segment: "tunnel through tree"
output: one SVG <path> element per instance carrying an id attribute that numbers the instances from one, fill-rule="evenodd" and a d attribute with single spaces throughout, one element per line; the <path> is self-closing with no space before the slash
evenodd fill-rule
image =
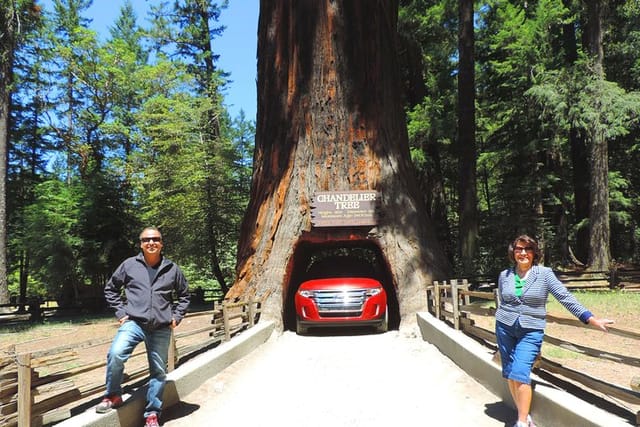
<path id="1" fill-rule="evenodd" d="M 361 1 L 261 2 L 258 35 L 258 104 L 254 169 L 250 201 L 242 226 L 238 252 L 237 279 L 226 297 L 232 299 L 252 294 L 267 295 L 262 314 L 283 328 L 286 320 L 285 307 L 296 259 L 305 258 L 297 252 L 307 244 L 330 245 L 336 242 L 368 242 L 378 248 L 386 264 L 397 303 L 397 316 L 403 322 L 414 322 L 415 312 L 426 309 L 425 285 L 434 279 L 446 276 L 449 268 L 419 196 L 409 152 L 398 76 L 396 26 L 398 1 Z M 375 225 L 351 227 L 313 227 L 311 203 L 315 193 L 322 192 L 368 190 L 379 193 Z"/>

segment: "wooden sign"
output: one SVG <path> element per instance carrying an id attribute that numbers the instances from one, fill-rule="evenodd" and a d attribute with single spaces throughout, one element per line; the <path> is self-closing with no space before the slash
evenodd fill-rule
<path id="1" fill-rule="evenodd" d="M 356 226 L 373 226 L 377 224 L 376 213 L 376 207 L 380 198 L 380 193 L 372 190 L 364 191 L 347 191 L 321 192 L 315 193 L 311 205 L 311 211 L 312 225 L 315 227 L 333 227 Z"/>

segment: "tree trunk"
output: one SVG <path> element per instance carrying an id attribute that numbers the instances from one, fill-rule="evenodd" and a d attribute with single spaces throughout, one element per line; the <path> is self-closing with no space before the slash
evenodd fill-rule
<path id="1" fill-rule="evenodd" d="M 0 28 L 0 304 L 9 304 L 9 297 L 7 275 L 7 237 L 6 190 L 7 168 L 7 150 L 9 142 L 10 116 L 12 77 L 12 72 L 15 44 L 15 24 L 17 13 L 14 2 L 3 1 L 2 6 Z"/>
<path id="2" fill-rule="evenodd" d="M 588 219 L 589 215 L 590 197 L 590 191 L 589 187 L 590 179 L 589 158 L 586 141 L 584 135 L 579 132 L 577 128 L 572 127 L 569 132 L 569 138 L 573 177 L 575 223 L 583 223 L 583 225 L 579 226 L 576 232 L 575 244 L 573 253 L 582 265 L 588 261 L 589 251 L 589 231 L 588 227 L 585 223 Z M 568 68 L 574 65 L 578 57 L 578 52 L 574 22 L 563 24 L 563 46 L 565 54 L 565 63 Z M 572 5 L 570 0 L 563 0 L 563 4 L 568 8 Z M 567 253 L 570 253 L 567 240 Z"/>
<path id="3" fill-rule="evenodd" d="M 398 2 L 386 0 L 288 1 L 261 1 L 258 37 L 258 102 L 256 143 L 251 198 L 242 226 L 238 252 L 237 279 L 226 298 L 236 298 L 255 293 L 268 296 L 263 307 L 263 316 L 273 320 L 282 330 L 287 302 L 296 285 L 294 273 L 301 248 L 307 243 L 321 244 L 361 241 L 375 245 L 385 258 L 398 304 L 398 313 L 403 323 L 415 323 L 415 312 L 426 310 L 425 286 L 433 280 L 446 277 L 449 269 L 419 197 L 414 171 L 410 161 L 405 120 L 402 107 L 396 53 L 396 30 Z M 375 190 L 381 193 L 377 227 L 316 228 L 312 226 L 310 203 L 316 191 Z"/>
<path id="4" fill-rule="evenodd" d="M 592 200 L 590 208 L 590 232 L 589 269 L 596 271 L 604 271 L 609 270 L 610 264 L 610 234 L 609 211 L 608 178 L 608 145 L 604 135 L 603 131 L 597 131 L 591 143 L 591 178 Z"/>
<path id="5" fill-rule="evenodd" d="M 608 142 L 605 135 L 604 122 L 596 118 L 589 131 L 590 143 L 591 185 L 591 200 L 589 218 L 589 259 L 588 264 L 590 269 L 596 271 L 608 270 L 610 265 L 610 233 L 608 179 Z M 598 80 L 604 80 L 603 63 L 602 28 L 602 5 L 600 0 L 586 0 L 587 24 L 585 30 L 585 38 L 588 50 L 594 62 L 594 71 Z"/>
<path id="6" fill-rule="evenodd" d="M 569 132 L 573 178 L 574 200 L 575 222 L 580 223 L 588 219 L 591 202 L 591 194 L 590 190 L 591 174 L 589 163 L 589 156 L 586 139 L 574 127 Z M 589 254 L 589 227 L 583 224 L 579 226 L 576 232 L 576 241 L 574 254 L 578 260 L 583 263 L 587 262 Z"/>
<path id="7" fill-rule="evenodd" d="M 459 0 L 459 25 L 458 40 L 459 62 L 458 85 L 458 135 L 459 169 L 458 181 L 459 189 L 459 235 L 460 253 L 462 270 L 465 275 L 471 275 L 475 273 L 474 261 L 477 253 L 478 227 L 476 172 L 475 113 L 475 90 L 473 4 L 473 0 Z"/>

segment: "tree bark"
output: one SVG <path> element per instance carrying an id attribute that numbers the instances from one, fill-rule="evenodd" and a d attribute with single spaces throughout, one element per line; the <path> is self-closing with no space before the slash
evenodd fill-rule
<path id="1" fill-rule="evenodd" d="M 458 178 L 459 202 L 458 208 L 459 218 L 459 237 L 460 253 L 462 270 L 465 275 L 471 275 L 475 273 L 474 261 L 477 254 L 478 226 L 477 197 L 477 173 L 476 168 L 477 154 L 475 138 L 475 87 L 474 52 L 473 0 L 458 0 L 459 16 L 458 48 L 459 54 L 458 91 L 458 136 L 459 170 Z"/>
<path id="2" fill-rule="evenodd" d="M 0 28 L 0 304 L 9 304 L 9 297 L 7 275 L 7 232 L 6 193 L 7 165 L 7 150 L 9 142 L 11 91 L 13 76 L 12 72 L 15 44 L 17 11 L 14 2 L 3 1 L 2 6 Z"/>
<path id="3" fill-rule="evenodd" d="M 574 203 L 574 214 L 576 223 L 586 222 L 589 216 L 590 196 L 590 191 L 589 187 L 590 179 L 589 157 L 585 136 L 575 127 L 571 127 L 569 134 L 569 139 L 572 168 Z M 567 259 L 577 258 L 582 265 L 588 261 L 589 241 L 589 231 L 587 225 L 582 225 L 576 231 L 575 244 L 573 253 L 575 257 L 570 255 L 569 241 L 565 243 Z M 563 25 L 563 45 L 565 56 L 565 63 L 568 68 L 574 65 L 578 58 L 578 51 L 574 23 L 570 22 Z M 566 8 L 571 7 L 571 0 L 562 0 Z"/>
<path id="4" fill-rule="evenodd" d="M 610 233 L 608 179 L 608 142 L 605 135 L 604 125 L 597 117 L 589 130 L 591 177 L 590 176 L 591 200 L 589 215 L 589 257 L 588 264 L 590 269 L 596 271 L 608 270 L 610 266 Z M 602 2 L 598 0 L 586 0 L 587 24 L 585 30 L 585 38 L 588 50 L 594 62 L 594 72 L 600 81 L 604 80 L 603 63 L 602 28 Z M 595 107 L 598 108 L 598 99 Z"/>
<path id="5" fill-rule="evenodd" d="M 255 293 L 266 296 L 262 315 L 273 320 L 282 330 L 286 301 L 296 285 L 292 272 L 296 269 L 297 253 L 305 243 L 323 244 L 359 241 L 372 243 L 380 249 L 390 272 L 402 322 L 415 323 L 415 312 L 427 309 L 424 286 L 449 274 L 449 268 L 418 194 L 415 176 L 410 160 L 396 56 L 396 30 L 398 2 L 386 0 L 323 0 L 305 1 L 263 0 L 260 6 L 258 38 L 258 104 L 253 177 L 250 202 L 242 226 L 238 252 L 237 279 L 226 298 L 237 298 Z M 377 227 L 315 228 L 311 224 L 310 203 L 316 191 L 377 190 L 381 195 Z"/>

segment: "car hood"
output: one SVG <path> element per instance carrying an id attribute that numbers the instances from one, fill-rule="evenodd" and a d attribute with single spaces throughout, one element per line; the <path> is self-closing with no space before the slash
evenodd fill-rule
<path id="1" fill-rule="evenodd" d="M 303 282 L 298 289 L 303 290 L 350 289 L 365 289 L 378 288 L 383 287 L 381 283 L 375 279 L 358 277 L 341 277 L 339 278 L 334 278 L 314 279 Z"/>

